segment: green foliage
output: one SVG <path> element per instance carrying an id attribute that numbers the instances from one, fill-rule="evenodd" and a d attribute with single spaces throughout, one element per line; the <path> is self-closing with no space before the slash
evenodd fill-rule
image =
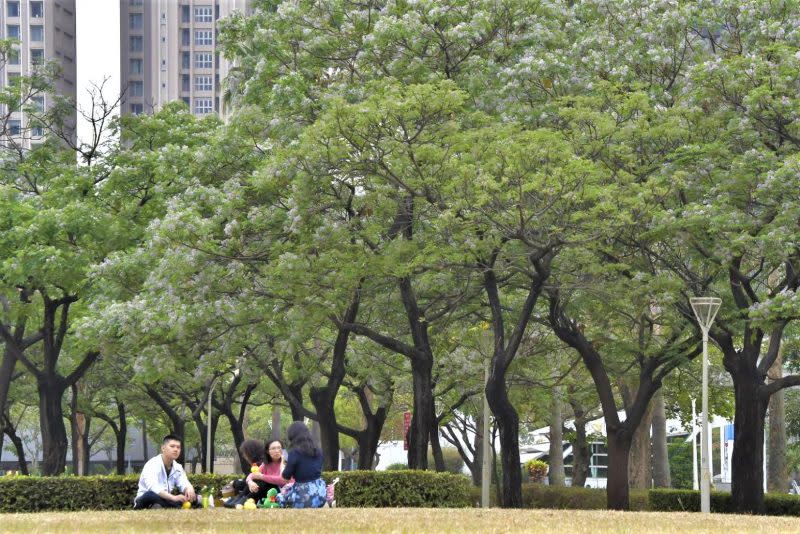
<path id="1" fill-rule="evenodd" d="M 47 477 L 0 477 L 0 513 L 32 512 L 50 510 L 110 510 L 131 508 L 137 491 L 139 478 L 136 474 L 127 476 Z M 223 475 L 189 474 L 188 478 L 197 491 L 204 486 L 215 487 L 218 498 L 220 488 L 237 476 Z"/>
<path id="2" fill-rule="evenodd" d="M 445 470 L 450 473 L 461 474 L 464 466 L 464 461 L 456 449 L 452 448 L 443 448 L 442 450 L 445 466 Z M 429 453 L 428 460 L 429 467 L 434 465 L 434 460 L 433 455 Z M 403 468 L 407 470 L 407 467 Z"/>
<path id="3" fill-rule="evenodd" d="M 452 474 L 421 471 L 395 471 L 389 472 L 350 471 L 346 472 L 324 472 L 323 477 L 328 483 L 338 476 L 340 480 L 336 487 L 337 506 L 370 507 L 465 507 L 470 505 L 470 483 L 468 477 Z M 123 476 L 55 477 L 28 477 L 20 476 L 0 477 L 0 513 L 29 512 L 52 510 L 110 510 L 131 508 L 138 486 L 138 475 Z M 204 488 L 214 488 L 216 497 L 221 498 L 220 490 L 223 486 L 242 475 L 190 474 L 188 478 L 198 493 Z"/>
<path id="4" fill-rule="evenodd" d="M 522 484 L 523 508 L 566 509 L 595 510 L 606 510 L 607 500 L 605 490 L 601 489 L 570 487 L 561 487 L 538 484 Z M 630 495 L 631 510 L 643 511 L 648 509 L 648 494 L 646 490 L 631 490 Z M 471 502 L 480 505 L 481 487 L 472 487 Z M 496 492 L 493 487 L 490 493 L 490 501 L 492 506 L 496 505 Z"/>
<path id="5" fill-rule="evenodd" d="M 340 481 L 336 487 L 337 505 L 348 507 L 465 507 L 470 505 L 471 483 L 469 477 L 448 473 L 438 473 L 427 471 L 400 470 L 387 472 L 369 471 L 352 471 L 339 473 Z"/>
<path id="6" fill-rule="evenodd" d="M 700 511 L 700 491 L 691 490 L 655 489 L 649 491 L 650 511 Z M 765 494 L 765 515 L 785 515 L 800 516 L 800 496 L 785 494 Z M 719 513 L 736 513 L 733 507 L 731 494 L 727 492 L 711 492 L 711 511 Z"/>
<path id="7" fill-rule="evenodd" d="M 406 470 L 409 468 L 408 467 L 407 463 L 393 463 L 386 467 L 386 471 L 397 471 Z"/>
<path id="8" fill-rule="evenodd" d="M 693 484 L 692 447 L 692 443 L 674 442 L 668 444 L 668 454 L 672 487 L 676 489 L 691 489 Z"/>

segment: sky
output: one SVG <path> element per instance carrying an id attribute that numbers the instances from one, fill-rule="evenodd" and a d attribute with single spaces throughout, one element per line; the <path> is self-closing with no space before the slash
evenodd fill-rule
<path id="1" fill-rule="evenodd" d="M 120 75 L 120 43 L 119 0 L 76 0 L 77 92 L 79 107 L 88 108 L 87 90 L 94 83 L 99 85 L 105 78 L 109 78 L 104 91 L 108 99 L 114 100 L 119 95 Z M 88 124 L 79 122 L 78 135 L 81 139 L 87 131 Z"/>

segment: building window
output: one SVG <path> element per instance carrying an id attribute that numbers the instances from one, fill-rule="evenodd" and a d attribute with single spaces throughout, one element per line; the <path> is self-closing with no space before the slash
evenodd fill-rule
<path id="1" fill-rule="evenodd" d="M 135 7 L 144 5 L 143 4 L 143 0 L 129 0 L 129 5 Z"/>
<path id="2" fill-rule="evenodd" d="M 11 18 L 14 17 L 19 17 L 19 1 L 9 1 L 7 4 L 7 17 Z"/>
<path id="3" fill-rule="evenodd" d="M 190 52 L 186 51 L 185 51 L 181 53 L 181 64 L 183 69 L 190 69 Z"/>
<path id="4" fill-rule="evenodd" d="M 134 97 L 143 97 L 143 81 L 129 81 L 129 96 Z"/>
<path id="5" fill-rule="evenodd" d="M 31 105 L 35 111 L 41 112 L 44 111 L 45 103 L 44 96 L 32 96 L 31 99 Z"/>
<path id="6" fill-rule="evenodd" d="M 129 66 L 130 74 L 139 75 L 143 74 L 143 59 L 129 59 Z"/>
<path id="7" fill-rule="evenodd" d="M 143 36 L 129 36 L 129 50 L 132 52 L 143 52 Z"/>
<path id="8" fill-rule="evenodd" d="M 190 98 L 188 97 L 181 97 L 181 100 L 188 106 L 186 107 L 190 106 Z"/>
<path id="9" fill-rule="evenodd" d="M 195 76 L 195 80 L 194 87 L 195 91 L 210 91 L 213 89 L 212 84 L 212 77 L 209 75 L 199 75 Z"/>
<path id="10" fill-rule="evenodd" d="M 209 6 L 198 6 L 194 8 L 194 19 L 196 23 L 205 23 L 212 22 L 213 18 L 212 12 L 212 8 Z"/>
<path id="11" fill-rule="evenodd" d="M 194 98 L 194 114 L 207 114 L 212 112 L 212 98 Z"/>
<path id="12" fill-rule="evenodd" d="M 590 460 L 590 476 L 594 478 L 607 478 L 608 470 L 607 447 L 601 443 L 591 443 L 590 448 L 591 453 Z"/>
<path id="13" fill-rule="evenodd" d="M 191 37 L 190 30 L 188 29 L 182 29 L 181 32 L 181 45 L 184 46 L 190 46 L 191 42 Z"/>
<path id="14" fill-rule="evenodd" d="M 195 45 L 212 45 L 212 30 L 195 30 L 195 39 L 194 41 Z"/>
<path id="15" fill-rule="evenodd" d="M 37 126 L 33 126 L 31 129 L 31 137 L 38 138 L 40 138 L 44 136 L 44 129 L 42 126 L 38 125 Z"/>
<path id="16" fill-rule="evenodd" d="M 44 27 L 41 25 L 30 25 L 30 40 L 33 42 L 44 42 Z"/>
<path id="17" fill-rule="evenodd" d="M 21 120 L 8 120 L 8 129 L 9 135 L 14 136 L 19 136 L 21 133 Z"/>
<path id="18" fill-rule="evenodd" d="M 20 40 L 20 29 L 19 25 L 7 25 L 7 29 L 6 36 L 9 39 L 13 39 Z"/>
<path id="19" fill-rule="evenodd" d="M 129 28 L 133 30 L 143 30 L 143 13 L 129 13 Z"/>
<path id="20" fill-rule="evenodd" d="M 44 49 L 30 49 L 30 60 L 32 65 L 40 65 L 44 63 Z"/>
<path id="21" fill-rule="evenodd" d="M 30 18 L 44 18 L 44 9 L 42 1 L 30 1 Z"/>
<path id="22" fill-rule="evenodd" d="M 195 68 L 212 68 L 213 66 L 212 61 L 213 63 L 212 54 L 209 52 L 200 52 L 195 54 Z"/>
<path id="23" fill-rule="evenodd" d="M 190 6 L 188 5 L 182 5 L 181 8 L 181 23 L 189 23 L 191 22 L 190 17 Z"/>
<path id="24" fill-rule="evenodd" d="M 8 55 L 8 65 L 20 65 L 20 53 L 19 49 L 11 48 Z"/>
<path id="25" fill-rule="evenodd" d="M 131 103 L 130 106 L 130 113 L 134 115 L 139 115 L 143 113 L 143 104 L 139 103 Z"/>
<path id="26" fill-rule="evenodd" d="M 190 76 L 187 74 L 183 74 L 181 78 L 182 78 L 182 85 L 181 87 L 182 91 L 190 91 Z"/>

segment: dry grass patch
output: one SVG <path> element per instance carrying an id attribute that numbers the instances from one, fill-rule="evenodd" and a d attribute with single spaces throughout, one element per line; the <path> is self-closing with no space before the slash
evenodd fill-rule
<path id="1" fill-rule="evenodd" d="M 670 513 L 555 510 L 407 509 L 339 508 L 318 510 L 272 510 L 240 511 L 223 509 L 182 511 L 178 510 L 82 512 L 46 512 L 34 514 L 0 514 L 0 531 L 18 533 L 35 532 L 39 533 L 108 532 L 119 534 L 134 532 L 232 532 L 262 531 L 279 532 L 414 532 L 568 532 L 572 534 L 622 533 L 711 532 L 728 533 L 762 532 L 795 534 L 800 532 L 800 518 L 758 517 L 715 514 L 707 517 L 689 513 Z"/>

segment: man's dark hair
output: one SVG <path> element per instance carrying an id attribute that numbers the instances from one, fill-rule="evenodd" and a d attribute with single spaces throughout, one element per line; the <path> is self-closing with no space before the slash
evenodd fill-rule
<path id="1" fill-rule="evenodd" d="M 162 445 L 166 445 L 169 441 L 177 441 L 182 444 L 182 440 L 177 436 L 173 434 L 169 434 L 165 436 L 164 436 L 161 443 Z"/>

